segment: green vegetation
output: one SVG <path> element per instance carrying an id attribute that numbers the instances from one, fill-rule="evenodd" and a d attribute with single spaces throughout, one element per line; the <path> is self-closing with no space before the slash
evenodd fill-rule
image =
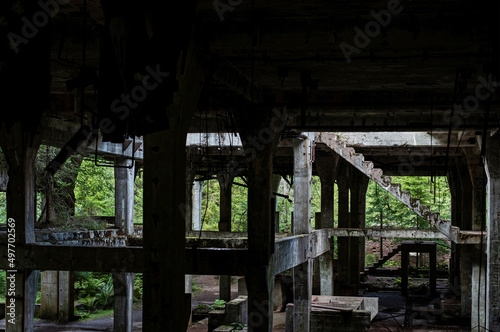
<path id="1" fill-rule="evenodd" d="M 412 228 L 427 229 L 431 227 L 425 220 L 419 217 L 402 203 L 387 192 L 379 187 L 372 181 L 370 181 L 367 192 L 366 219 L 366 223 L 367 227 L 381 227 L 381 221 L 384 228 Z M 412 198 L 420 198 L 422 204 L 429 205 L 432 212 L 439 212 L 442 219 L 450 219 L 451 205 L 451 201 L 449 188 L 446 177 L 434 177 L 431 182 L 431 177 L 392 177 L 392 182 L 401 184 L 403 190 L 410 190 Z"/>
<path id="2" fill-rule="evenodd" d="M 79 156 L 72 157 L 53 178 L 46 176 L 43 170 L 59 150 L 42 146 L 39 151 L 36 165 L 37 173 L 37 214 L 38 228 L 45 223 L 49 226 L 70 229 L 76 225 L 88 229 L 105 229 L 107 223 L 94 217 L 98 216 L 114 216 L 114 176 L 112 167 L 97 167 L 92 159 L 86 159 Z M 404 205 L 370 180 L 366 198 L 366 227 L 403 228 L 416 228 L 425 229 L 430 227 L 422 218 L 418 217 Z M 97 312 L 109 313 L 113 303 L 113 280 L 110 274 L 83 272 L 76 272 L 75 291 L 77 314 L 82 317 L 92 317 Z M 422 203 L 430 206 L 432 211 L 441 213 L 441 218 L 450 219 L 450 192 L 446 177 L 393 177 L 392 181 L 402 184 L 402 190 L 410 190 L 413 198 L 420 198 Z M 202 229 L 208 231 L 218 230 L 220 204 L 219 185 L 217 180 L 205 181 L 202 193 Z M 236 178 L 234 182 L 240 184 L 232 186 L 232 231 L 247 232 L 247 190 L 244 179 Z M 291 232 L 291 222 L 294 190 L 292 178 L 288 176 L 286 180 L 282 180 L 278 191 L 282 196 L 277 196 L 277 208 L 280 220 L 280 232 Z M 315 224 L 315 213 L 321 210 L 321 182 L 315 175 L 312 180 L 311 220 L 313 229 Z M 135 185 L 135 223 L 142 223 L 143 178 L 139 170 Z M 134 301 L 141 302 L 143 281 L 142 274 L 136 274 L 134 286 Z M 6 194 L 0 191 L 0 222 L 6 222 Z M 5 293 L 5 271 L 0 272 L 0 302 Z M 209 308 L 214 309 L 223 309 L 226 302 L 217 300 Z M 445 241 L 439 241 L 438 252 L 449 252 Z M 372 255 L 367 255 L 367 265 L 373 264 L 379 258 Z M 5 169 L 5 162 L 0 151 L 0 172 Z M 193 281 L 193 291 L 196 295 L 202 288 Z M 338 189 L 335 184 L 335 207 L 338 202 Z M 337 208 L 335 208 L 334 224 L 338 224 Z M 397 263 L 390 261 L 385 264 L 389 266 Z M 50 218 L 47 224 L 47 211 Z"/>

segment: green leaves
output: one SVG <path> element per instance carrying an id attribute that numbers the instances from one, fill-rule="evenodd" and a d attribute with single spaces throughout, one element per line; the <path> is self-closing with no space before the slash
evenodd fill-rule
<path id="1" fill-rule="evenodd" d="M 384 190 L 370 180 L 367 193 L 366 218 L 367 227 L 380 227 L 381 218 L 384 228 L 415 228 L 426 229 L 431 227 L 426 221 L 419 217 L 406 206 Z M 430 206 L 431 211 L 436 212 L 440 212 L 443 219 L 450 219 L 451 203 L 450 192 L 446 177 L 434 177 L 433 181 L 428 177 L 391 177 L 393 183 L 400 183 L 403 190 L 410 190 L 412 198 L 416 199 L 420 199 L 422 204 Z"/>

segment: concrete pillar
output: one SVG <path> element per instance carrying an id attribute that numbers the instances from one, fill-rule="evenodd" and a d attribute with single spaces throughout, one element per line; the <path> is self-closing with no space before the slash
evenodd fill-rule
<path id="1" fill-rule="evenodd" d="M 453 226 L 461 227 L 462 223 L 463 211 L 462 199 L 463 193 L 460 178 L 455 165 L 451 165 L 451 169 L 448 171 L 447 175 L 451 196 L 451 222 Z M 457 286 L 459 285 L 460 269 L 460 249 L 458 245 L 452 242 L 451 245 L 451 251 L 449 269 L 449 280 L 451 284 Z"/>
<path id="2" fill-rule="evenodd" d="M 350 192 L 351 196 L 350 205 L 350 219 L 349 228 L 365 228 L 366 200 L 366 192 L 369 182 L 368 178 L 352 165 L 350 165 L 349 174 Z M 349 237 L 349 275 L 348 282 L 352 295 L 357 296 L 360 280 L 360 272 L 364 271 L 365 255 L 365 237 Z"/>
<path id="3" fill-rule="evenodd" d="M 462 149 L 466 157 L 468 168 L 473 189 L 472 192 L 473 200 L 472 210 L 473 230 L 481 230 L 482 219 L 485 218 L 486 204 L 486 176 L 479 149 L 477 148 Z"/>
<path id="4" fill-rule="evenodd" d="M 500 331 L 500 138 L 497 136 L 487 137 L 485 160 L 485 169 L 488 180 L 487 191 L 488 202 L 487 215 L 487 270 L 486 283 L 487 287 L 486 318 L 486 329 L 494 331 Z"/>
<path id="5" fill-rule="evenodd" d="M 202 197 L 203 181 L 195 181 L 195 176 L 194 172 L 188 172 L 188 177 L 187 181 L 188 181 L 186 201 L 186 230 L 201 230 L 201 221 L 202 213 L 201 215 Z M 185 294 L 192 294 L 193 275 L 185 275 Z M 189 324 L 191 326 L 191 318 Z"/>
<path id="6" fill-rule="evenodd" d="M 116 158 L 114 171 L 115 177 L 115 226 L 121 229 L 124 234 L 130 235 L 134 235 L 134 227 L 133 223 L 134 217 L 134 197 L 135 165 L 132 161 L 126 158 Z M 113 278 L 114 292 L 114 332 L 132 332 L 133 328 L 133 290 L 135 273 L 117 272 L 112 274 Z"/>
<path id="7" fill-rule="evenodd" d="M 478 245 L 473 251 L 474 256 L 479 259 L 472 260 L 472 277 L 471 275 L 472 282 L 471 289 L 472 287 L 471 306 L 471 331 L 476 332 L 483 332 L 488 331 L 485 329 L 486 323 L 486 298 L 485 294 L 486 288 L 486 279 L 487 261 L 483 252 L 482 260 L 478 258 L 480 255 L 480 251 L 485 249 L 479 249 Z"/>
<path id="8" fill-rule="evenodd" d="M 202 205 L 202 193 L 204 182 L 195 180 L 193 184 L 192 195 L 192 230 L 201 230 Z"/>
<path id="9" fill-rule="evenodd" d="M 165 84 L 165 100 L 169 100 L 169 95 L 173 96 L 172 104 L 154 106 L 163 109 L 168 119 L 168 129 L 144 135 L 144 223 L 143 230 L 144 244 L 143 331 L 186 331 L 191 311 L 190 301 L 186 302 L 185 289 L 186 264 L 185 259 L 185 213 L 182 212 L 186 205 L 186 141 L 188 129 L 199 99 L 204 73 L 202 69 L 200 44 L 193 41 L 199 36 L 192 36 L 194 24 L 195 4 L 191 2 L 183 2 L 168 4 L 156 2 L 151 5 L 151 25 L 159 42 L 171 41 L 163 59 L 172 59 L 160 65 L 163 71 L 169 70 L 170 76 L 165 79 L 172 82 Z M 182 47 L 186 48 L 184 66 L 181 73 L 176 70 Z M 174 92 L 169 88 L 175 79 L 178 83 L 178 91 Z M 182 40 L 182 46 L 175 41 Z"/>
<path id="10" fill-rule="evenodd" d="M 250 112 L 246 110 L 240 112 L 234 111 L 235 117 L 244 149 L 248 170 L 247 176 L 248 182 L 248 235 L 249 259 L 247 266 L 249 273 L 245 276 L 248 293 L 248 327 L 250 332 L 272 332 L 273 293 L 274 281 L 274 258 L 275 236 L 272 214 L 274 209 L 272 205 L 272 189 L 273 157 L 280 135 L 286 124 L 286 109 L 263 109 L 254 107 Z"/>
<path id="11" fill-rule="evenodd" d="M 186 194 L 185 217 L 186 231 L 192 231 L 193 209 L 193 189 L 195 177 L 196 175 L 192 165 L 187 168 L 186 175 Z"/>
<path id="12" fill-rule="evenodd" d="M 227 173 L 217 175 L 220 189 L 220 210 L 219 231 L 224 231 L 231 232 L 231 222 L 232 188 L 232 184 L 234 179 L 234 175 Z M 231 299 L 231 276 L 221 275 L 219 278 L 219 299 L 224 300 L 228 303 Z"/>
<path id="13" fill-rule="evenodd" d="M 339 156 L 330 154 L 326 155 L 321 155 L 317 154 L 315 162 L 316 166 L 321 183 L 321 214 L 316 219 L 316 229 L 325 228 L 334 228 L 334 182 L 337 175 L 338 168 Z M 320 295 L 333 296 L 334 292 L 333 269 L 333 255 L 334 243 L 332 237 L 331 250 L 318 258 L 320 281 Z"/>
<path id="14" fill-rule="evenodd" d="M 45 271 L 41 273 L 41 319 L 57 320 L 62 322 L 66 322 L 72 319 L 74 315 L 74 273 L 69 271 Z"/>
<path id="15" fill-rule="evenodd" d="M 349 268 L 349 237 L 337 237 L 338 254 L 337 269 L 337 276 L 335 280 L 334 289 L 335 295 L 352 295 L 348 288 Z M 339 197 L 338 200 L 338 228 L 348 228 L 350 223 L 349 203 L 349 166 L 342 160 L 339 165 L 339 172 L 337 180 Z"/>
<path id="16" fill-rule="evenodd" d="M 114 300 L 114 332 L 133 332 L 133 296 L 135 273 L 128 273 L 118 272 L 113 274 Z"/>
<path id="17" fill-rule="evenodd" d="M 2 149 L 9 167 L 9 181 L 6 194 L 7 202 L 7 228 L 15 230 L 14 247 L 16 254 L 11 270 L 7 270 L 6 305 L 6 331 L 11 332 L 32 331 L 34 327 L 33 323 L 38 277 L 38 271 L 17 269 L 17 261 L 22 253 L 23 245 L 35 242 L 34 222 L 35 218 L 35 173 L 34 164 L 39 141 L 39 136 L 33 137 L 27 129 L 18 121 L 10 127 L 8 132 L 4 127 L 0 131 L 0 141 L 2 145 Z M 10 288 L 9 284 L 15 284 L 15 289 Z"/>
<path id="18" fill-rule="evenodd" d="M 114 175 L 115 179 L 115 226 L 123 231 L 127 235 L 134 235 L 134 227 L 133 223 L 134 217 L 134 191 L 135 169 L 135 163 L 132 165 L 132 161 L 126 158 L 116 158 L 115 161 Z M 131 164 L 132 168 L 128 168 Z"/>
<path id="19" fill-rule="evenodd" d="M 303 134 L 302 138 L 294 140 L 294 210 L 293 235 L 308 234 L 311 232 L 311 201 L 312 153 L 312 143 L 314 138 L 313 134 Z M 310 331 L 310 319 L 312 288 L 312 260 L 310 259 L 306 262 L 301 264 L 293 269 L 294 308 L 293 323 L 294 331 L 301 332 Z"/>

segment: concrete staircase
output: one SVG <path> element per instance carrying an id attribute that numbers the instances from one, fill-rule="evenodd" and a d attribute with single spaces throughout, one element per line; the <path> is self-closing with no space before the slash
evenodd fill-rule
<path id="1" fill-rule="evenodd" d="M 386 262 L 400 252 L 402 247 L 402 244 L 400 244 L 378 260 L 376 263 L 371 266 L 366 267 L 364 271 L 361 274 L 362 277 L 366 277 L 368 274 L 373 273 L 376 269 L 380 267 Z"/>
<path id="2" fill-rule="evenodd" d="M 392 183 L 390 176 L 385 176 L 382 169 L 375 168 L 373 162 L 369 161 L 365 161 L 363 155 L 355 152 L 354 148 L 346 146 L 346 142 L 342 141 L 339 136 L 331 133 L 317 133 L 315 140 L 318 148 L 328 148 L 334 151 L 349 163 L 355 167 L 404 204 L 438 230 L 454 242 L 459 242 L 460 236 L 460 228 L 453 226 L 449 220 L 440 219 L 439 213 L 432 212 L 428 206 L 421 204 L 420 200 L 412 198 L 409 191 L 403 191 L 400 184 Z"/>

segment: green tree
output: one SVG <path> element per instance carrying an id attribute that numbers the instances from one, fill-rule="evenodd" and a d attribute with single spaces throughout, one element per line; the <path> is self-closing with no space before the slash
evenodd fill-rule
<path id="1" fill-rule="evenodd" d="M 112 167 L 99 167 L 95 165 L 92 160 L 84 160 L 81 165 L 77 180 L 75 189 L 76 203 L 76 215 L 99 216 L 114 216 L 114 175 Z"/>

